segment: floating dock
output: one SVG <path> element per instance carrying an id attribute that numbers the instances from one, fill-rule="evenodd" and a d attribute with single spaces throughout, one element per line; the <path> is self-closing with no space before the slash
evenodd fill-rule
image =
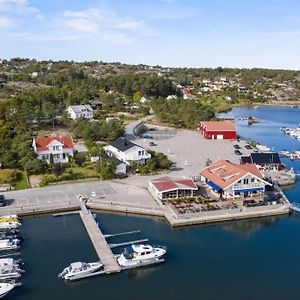
<path id="1" fill-rule="evenodd" d="M 82 220 L 97 254 L 100 260 L 104 266 L 104 270 L 106 274 L 121 272 L 121 269 L 105 238 L 105 237 L 99 228 L 91 212 L 88 210 L 83 202 L 80 203 L 81 210 L 79 213 Z"/>

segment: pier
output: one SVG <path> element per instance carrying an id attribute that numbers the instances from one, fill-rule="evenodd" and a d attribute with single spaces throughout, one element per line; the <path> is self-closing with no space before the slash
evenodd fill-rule
<path id="1" fill-rule="evenodd" d="M 117 262 L 115 257 L 110 248 L 103 234 L 99 228 L 91 212 L 88 210 L 83 202 L 80 203 L 81 209 L 79 213 L 82 220 L 93 245 L 98 256 L 104 267 L 106 274 L 121 272 L 121 269 Z"/>

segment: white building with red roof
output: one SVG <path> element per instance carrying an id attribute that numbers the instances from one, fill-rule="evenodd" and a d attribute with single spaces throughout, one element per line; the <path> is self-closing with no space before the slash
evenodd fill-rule
<path id="1" fill-rule="evenodd" d="M 256 195 L 261 195 L 265 193 L 265 187 L 271 184 L 263 179 L 263 176 L 259 169 L 253 164 L 248 164 L 238 165 L 225 160 L 218 160 L 202 170 L 200 173 L 201 177 L 201 181 L 204 183 L 214 191 L 219 194 L 221 198 L 226 199 L 244 197 L 242 198 L 250 197 Z"/>
<path id="2" fill-rule="evenodd" d="M 53 163 L 67 163 L 69 160 L 69 156 L 73 157 L 74 153 L 74 145 L 73 140 L 71 136 L 55 136 L 53 137 L 38 137 L 33 139 L 33 143 L 32 145 L 36 154 L 38 159 L 46 161 L 49 165 L 51 154 L 53 157 Z"/>
<path id="3" fill-rule="evenodd" d="M 193 196 L 195 192 L 198 188 L 194 181 L 189 178 L 177 178 L 166 176 L 149 181 L 148 190 L 152 194 L 154 198 L 161 200 L 175 199 L 183 197 L 189 197 Z"/>
<path id="4" fill-rule="evenodd" d="M 236 139 L 237 135 L 237 130 L 235 125 L 234 122 L 230 121 L 203 121 L 199 123 L 198 129 L 203 137 L 207 139 Z"/>

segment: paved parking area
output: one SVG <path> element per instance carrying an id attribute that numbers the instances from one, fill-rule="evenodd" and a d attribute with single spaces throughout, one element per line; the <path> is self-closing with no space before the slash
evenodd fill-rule
<path id="1" fill-rule="evenodd" d="M 131 185 L 121 181 L 109 182 L 93 181 L 95 182 L 74 183 L 59 185 L 49 186 L 42 188 L 37 188 L 3 193 L 10 203 L 7 207 L 0 208 L 0 213 L 5 214 L 5 210 L 9 210 L 17 207 L 23 209 L 30 207 L 35 208 L 66 207 L 70 207 L 78 204 L 77 196 L 80 194 L 96 203 L 113 204 L 143 208 L 155 209 L 159 206 L 143 186 L 139 186 Z"/>
<path id="2" fill-rule="evenodd" d="M 147 139 L 137 138 L 134 142 L 148 149 L 163 153 L 167 155 L 169 159 L 176 163 L 176 167 L 170 173 L 175 176 L 185 176 L 187 177 L 198 176 L 200 170 L 205 167 L 208 159 L 212 161 L 220 159 L 225 159 L 235 163 L 239 163 L 239 156 L 235 154 L 233 145 L 239 144 L 241 148 L 240 151 L 245 155 L 249 154 L 251 151 L 245 149 L 246 141 L 216 140 L 206 140 L 200 135 L 198 131 L 184 130 L 178 130 L 177 134 L 167 139 Z M 150 142 L 154 142 L 157 146 L 150 146 Z"/>

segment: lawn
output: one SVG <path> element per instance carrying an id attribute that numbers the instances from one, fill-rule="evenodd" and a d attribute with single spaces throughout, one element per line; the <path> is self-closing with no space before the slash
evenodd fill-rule
<path id="1" fill-rule="evenodd" d="M 14 189 L 18 190 L 22 189 L 26 189 L 29 188 L 28 179 L 25 171 L 17 171 L 16 179 L 10 182 L 10 183 Z"/>
<path id="2" fill-rule="evenodd" d="M 65 171 L 72 170 L 73 174 L 76 175 L 77 178 L 91 178 L 96 177 L 98 176 L 97 172 L 93 166 L 88 166 L 90 167 L 70 167 Z"/>

